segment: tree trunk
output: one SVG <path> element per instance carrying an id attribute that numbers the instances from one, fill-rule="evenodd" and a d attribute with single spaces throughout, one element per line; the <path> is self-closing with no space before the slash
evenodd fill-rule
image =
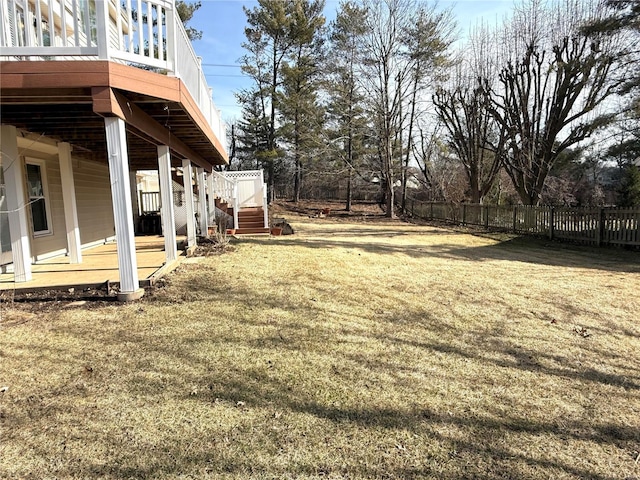
<path id="1" fill-rule="evenodd" d="M 347 181 L 346 203 L 346 207 L 345 208 L 347 212 L 351 212 L 352 200 L 352 183 L 353 167 L 349 165 L 349 171 Z"/>
<path id="2" fill-rule="evenodd" d="M 386 211 L 385 216 L 389 218 L 395 218 L 394 205 L 394 191 L 392 182 L 388 182 L 386 188 Z"/>
<path id="3" fill-rule="evenodd" d="M 394 203 L 394 186 L 393 163 L 392 146 L 390 141 L 390 137 L 388 134 L 385 149 L 385 151 L 386 188 L 386 211 L 385 216 L 389 218 L 395 218 Z"/>
<path id="4" fill-rule="evenodd" d="M 295 163 L 294 186 L 293 202 L 298 203 L 300 199 L 301 182 L 302 172 L 301 158 L 300 147 L 300 139 L 298 127 L 298 117 L 297 106 L 296 111 L 294 118 L 294 149 Z"/>
<path id="5" fill-rule="evenodd" d="M 302 177 L 301 173 L 302 169 L 302 165 L 301 160 L 298 153 L 296 155 L 296 166 L 294 182 L 294 189 L 293 202 L 298 203 L 300 200 L 301 185 Z"/>
<path id="6" fill-rule="evenodd" d="M 478 170 L 473 164 L 469 170 L 469 179 L 471 199 L 471 203 L 476 204 L 481 203 L 480 188 L 479 184 L 480 182 Z"/>
<path id="7" fill-rule="evenodd" d="M 268 172 L 267 170 L 268 176 L 268 203 L 271 204 L 276 199 L 275 190 L 274 166 L 273 160 L 268 161 Z"/>

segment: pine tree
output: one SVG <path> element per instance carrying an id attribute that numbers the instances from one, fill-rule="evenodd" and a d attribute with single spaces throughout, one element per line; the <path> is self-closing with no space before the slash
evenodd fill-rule
<path id="1" fill-rule="evenodd" d="M 366 10 L 353 1 L 341 2 L 335 21 L 331 23 L 330 54 L 326 61 L 328 75 L 326 86 L 328 97 L 328 122 L 327 135 L 329 151 L 340 160 L 338 170 L 342 170 L 342 164 L 346 165 L 346 210 L 350 212 L 352 201 L 352 184 L 354 175 L 359 168 L 364 154 L 365 134 L 367 130 L 367 121 L 365 117 L 365 99 L 357 80 L 357 73 L 362 60 L 359 48 L 362 36 L 365 34 L 364 21 Z"/>
<path id="2" fill-rule="evenodd" d="M 618 206 L 623 207 L 635 207 L 640 206 L 640 168 L 632 163 L 625 166 L 623 173 L 623 178 L 621 187 L 619 191 L 619 195 Z"/>
<path id="3" fill-rule="evenodd" d="M 290 52 L 282 66 L 283 90 L 279 101 L 283 135 L 289 142 L 293 151 L 294 171 L 293 202 L 299 202 L 303 177 L 303 165 L 311 159 L 314 147 L 318 146 L 323 114 L 318 101 L 319 82 L 321 71 L 320 67 L 322 62 L 325 18 L 322 14 L 325 0 L 294 0 L 291 17 L 290 37 L 292 44 Z"/>
<path id="4" fill-rule="evenodd" d="M 251 9 L 243 7 L 249 25 L 245 29 L 246 42 L 242 45 L 247 52 L 241 59 L 243 73 L 252 78 L 255 84 L 254 91 L 263 121 L 266 126 L 266 141 L 264 147 L 259 153 L 267 169 L 268 198 L 271 203 L 275 198 L 276 173 L 282 169 L 279 164 L 283 158 L 283 152 L 279 147 L 277 124 L 277 118 L 282 80 L 282 63 L 292 49 L 291 30 L 293 0 L 258 0 L 258 5 Z"/>

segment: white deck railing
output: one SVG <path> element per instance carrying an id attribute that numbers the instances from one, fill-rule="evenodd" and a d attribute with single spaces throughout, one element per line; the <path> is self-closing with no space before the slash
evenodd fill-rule
<path id="1" fill-rule="evenodd" d="M 35 61 L 72 60 L 108 60 L 130 65 L 181 78 L 217 137 L 226 150 L 226 129 L 214 104 L 201 65 L 201 60 L 195 53 L 182 23 L 175 9 L 174 0 L 0 0 L 0 60 Z"/>

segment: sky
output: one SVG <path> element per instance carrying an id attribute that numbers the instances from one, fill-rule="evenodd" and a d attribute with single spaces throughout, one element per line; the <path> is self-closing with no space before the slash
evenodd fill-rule
<path id="1" fill-rule="evenodd" d="M 249 78 L 242 75 L 239 65 L 239 60 L 244 53 L 242 46 L 246 21 L 243 5 L 250 9 L 257 5 L 257 0 L 202 0 L 202 6 L 195 14 L 189 25 L 203 32 L 202 39 L 192 43 L 197 55 L 202 57 L 203 68 L 207 81 L 213 92 L 213 101 L 222 112 L 223 120 L 230 122 L 241 117 L 241 109 L 233 94 L 252 85 Z M 438 4 L 441 9 L 452 8 L 462 35 L 480 19 L 492 23 L 501 18 L 512 9 L 515 0 L 440 0 Z M 339 0 L 326 0 L 325 14 L 328 22 L 335 18 Z"/>

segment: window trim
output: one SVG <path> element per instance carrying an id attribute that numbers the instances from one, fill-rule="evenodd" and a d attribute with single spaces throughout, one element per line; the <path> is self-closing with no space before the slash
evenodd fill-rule
<path id="1" fill-rule="evenodd" d="M 50 207 L 50 200 L 46 167 L 46 162 L 41 159 L 26 157 L 25 160 L 25 177 L 27 201 L 29 205 L 30 229 L 33 237 L 36 238 L 53 235 L 52 217 Z M 33 199 L 43 197 L 45 205 L 45 212 L 48 229 L 35 232 L 33 217 L 30 205 Z M 31 197 L 29 190 L 28 179 L 27 165 L 37 165 L 40 169 L 40 179 L 42 184 L 43 196 L 41 197 Z"/>

